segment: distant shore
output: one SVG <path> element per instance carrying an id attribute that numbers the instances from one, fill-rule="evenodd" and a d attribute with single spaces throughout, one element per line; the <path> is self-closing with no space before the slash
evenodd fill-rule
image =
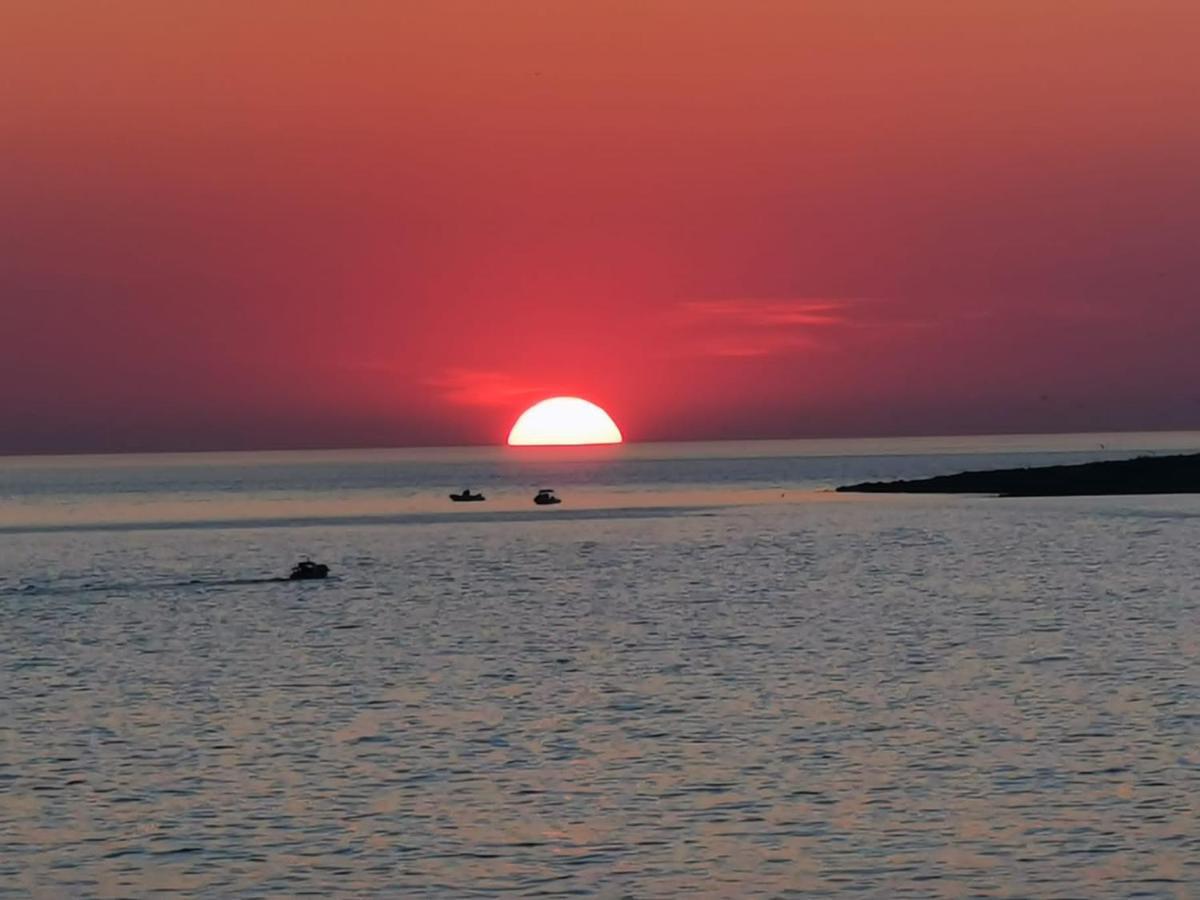
<path id="1" fill-rule="evenodd" d="M 958 474 L 919 479 L 861 483 L 838 487 L 837 492 L 961 494 L 990 494 L 1005 497 L 1021 497 L 1200 493 L 1200 453 L 1075 464 L 962 472 Z"/>

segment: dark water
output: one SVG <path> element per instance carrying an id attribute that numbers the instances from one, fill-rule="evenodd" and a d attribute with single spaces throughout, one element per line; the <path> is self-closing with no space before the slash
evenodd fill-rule
<path id="1" fill-rule="evenodd" d="M 672 896 L 1194 896 L 1200 877 L 1200 497 L 1051 499 L 849 497 L 815 492 L 838 481 L 1123 453 L 1115 439 L 1033 439 L 1002 454 L 986 441 L 956 445 L 740 445 L 530 458 L 481 451 L 0 463 L 0 894 L 51 896 L 142 896 L 158 890 L 207 895 Z M 314 583 L 271 582 L 301 553 L 331 563 L 335 577 Z M 468 483 L 494 499 L 462 511 L 441 498 Z M 1127 438 L 1139 450 L 1200 445 L 1195 435 Z M 568 502 L 553 510 L 533 510 L 528 495 L 555 486 Z"/>

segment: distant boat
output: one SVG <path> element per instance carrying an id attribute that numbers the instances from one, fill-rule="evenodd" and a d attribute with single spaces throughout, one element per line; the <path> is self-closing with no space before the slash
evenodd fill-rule
<path id="1" fill-rule="evenodd" d="M 289 580 L 301 580 L 324 579 L 329 573 L 329 566 L 313 562 L 310 560 L 303 560 L 294 566 L 289 576 Z"/>
<path id="2" fill-rule="evenodd" d="M 460 493 L 452 493 L 448 495 L 451 500 L 455 502 L 478 502 L 486 499 L 482 493 L 472 493 L 469 489 L 465 489 Z"/>
<path id="3" fill-rule="evenodd" d="M 538 505 L 552 505 L 562 503 L 561 499 L 554 495 L 553 489 L 540 489 L 533 499 L 533 502 Z"/>

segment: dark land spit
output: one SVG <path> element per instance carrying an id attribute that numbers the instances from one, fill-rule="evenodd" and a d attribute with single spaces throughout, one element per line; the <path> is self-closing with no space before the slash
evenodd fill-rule
<path id="1" fill-rule="evenodd" d="M 1149 457 L 1068 465 L 976 471 L 921 479 L 863 483 L 838 487 L 837 492 L 968 494 L 990 494 L 1011 497 L 1200 493 L 1200 453 L 1193 454 Z"/>

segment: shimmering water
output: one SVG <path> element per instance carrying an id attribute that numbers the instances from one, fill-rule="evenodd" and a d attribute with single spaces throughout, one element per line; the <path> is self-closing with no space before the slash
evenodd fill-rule
<path id="1" fill-rule="evenodd" d="M 159 889 L 212 896 L 590 894 L 601 896 L 1195 896 L 1200 863 L 1200 496 L 1021 500 L 830 495 L 818 489 L 849 480 L 1200 445 L 1200 435 L 957 443 L 718 445 L 527 457 L 491 450 L 0 462 L 0 895 L 141 896 Z M 328 582 L 266 583 L 304 553 L 334 566 Z M 444 493 L 468 484 L 494 499 L 465 509 L 449 506 Z M 528 497 L 542 485 L 559 489 L 563 507 L 534 510 Z"/>

